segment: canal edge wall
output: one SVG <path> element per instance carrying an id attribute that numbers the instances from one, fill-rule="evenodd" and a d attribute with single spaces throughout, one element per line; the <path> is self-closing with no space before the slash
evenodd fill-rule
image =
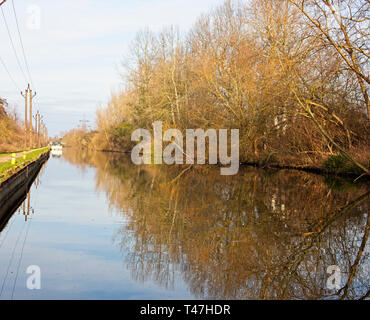
<path id="1" fill-rule="evenodd" d="M 19 198 L 16 196 L 20 193 L 26 195 L 27 192 L 30 185 L 36 177 L 43 164 L 48 160 L 50 155 L 50 151 L 48 151 L 43 154 L 36 160 L 30 163 L 0 184 L 0 221 L 3 220 L 5 213 L 13 207 L 13 198 Z"/>

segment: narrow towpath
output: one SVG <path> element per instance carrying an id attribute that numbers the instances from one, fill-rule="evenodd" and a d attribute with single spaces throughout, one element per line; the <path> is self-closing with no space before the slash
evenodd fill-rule
<path id="1" fill-rule="evenodd" d="M 12 158 L 12 153 L 10 153 L 5 155 L 0 153 L 0 163 L 2 163 L 10 161 Z M 25 151 L 18 151 L 20 152 L 15 152 L 16 156 L 17 159 L 23 157 L 23 152 Z M 43 147 L 41 148 L 34 149 L 28 150 L 27 149 L 26 154 L 30 154 L 29 153 L 45 148 Z"/>

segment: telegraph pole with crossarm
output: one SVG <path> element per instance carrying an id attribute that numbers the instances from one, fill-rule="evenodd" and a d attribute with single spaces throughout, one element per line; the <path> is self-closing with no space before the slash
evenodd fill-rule
<path id="1" fill-rule="evenodd" d="M 30 87 L 29 83 L 25 91 L 25 93 L 21 92 L 21 94 L 25 99 L 25 126 L 24 131 L 25 129 L 25 149 L 27 149 L 28 135 L 28 121 L 27 117 L 28 111 L 28 99 Z M 32 122 L 32 117 L 31 120 Z"/>

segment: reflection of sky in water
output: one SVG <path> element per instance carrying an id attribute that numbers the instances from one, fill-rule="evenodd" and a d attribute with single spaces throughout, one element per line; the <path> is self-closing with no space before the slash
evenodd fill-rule
<path id="1" fill-rule="evenodd" d="M 19 264 L 23 244 L 30 219 L 26 224 L 21 213 L 16 212 L 0 236 L 0 281 L 1 299 L 11 298 L 15 281 L 17 277 L 14 299 L 191 299 L 192 296 L 178 273 L 175 281 L 175 288 L 171 289 L 165 288 L 152 281 L 139 282 L 134 280 L 126 264 L 128 252 L 121 252 L 118 245 L 114 243 L 114 237 L 125 221 L 110 208 L 104 194 L 95 192 L 95 169 L 88 167 L 82 171 L 59 158 L 51 158 L 47 164 L 38 189 L 33 186 L 31 190 L 31 206 L 34 210 L 20 265 Z M 39 265 L 42 273 L 41 290 L 26 290 L 27 270 L 28 265 Z"/>

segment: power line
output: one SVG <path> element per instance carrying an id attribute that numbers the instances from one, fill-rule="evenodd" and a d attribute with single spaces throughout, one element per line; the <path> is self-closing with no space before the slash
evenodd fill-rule
<path id="1" fill-rule="evenodd" d="M 8 265 L 6 272 L 1 289 L 0 293 L 0 297 L 2 296 L 4 289 L 5 285 L 10 269 L 14 256 L 16 248 L 17 248 L 18 243 L 20 239 L 20 237 L 23 231 L 24 227 L 25 224 L 23 222 L 21 230 L 18 236 L 14 247 L 12 253 L 11 258 Z"/>
<path id="2" fill-rule="evenodd" d="M 2 6 L 1 8 L 2 14 L 4 21 L 8 34 L 12 47 L 14 53 L 19 67 L 27 83 L 27 77 L 22 67 L 18 56 L 16 51 L 12 37 L 10 31 L 5 15 Z"/>
<path id="3" fill-rule="evenodd" d="M 20 91 L 19 87 L 12 76 L 11 75 L 3 59 L 0 56 L 0 61 L 8 75 L 11 81 L 14 85 L 16 87 L 17 91 Z"/>
<path id="4" fill-rule="evenodd" d="M 25 63 L 28 75 L 31 83 L 34 89 L 35 89 L 34 83 L 33 83 L 29 68 L 28 62 L 26 56 L 24 47 L 20 30 L 18 20 L 14 3 L 14 0 L 12 0 L 12 5 L 15 18 L 18 32 L 19 37 Z"/>
<path id="5" fill-rule="evenodd" d="M 15 290 L 17 281 L 18 279 L 19 272 L 21 263 L 23 256 L 24 249 L 25 245 L 28 235 L 30 227 L 31 224 L 33 219 L 32 218 L 27 227 L 26 234 L 23 243 L 19 260 L 16 273 L 16 277 L 15 278 L 13 287 L 12 292 L 11 299 L 13 300 Z"/>
<path id="6" fill-rule="evenodd" d="M 15 217 L 9 225 L 8 225 L 6 234 L 4 236 L 1 243 L 0 244 L 0 248 L 1 248 L 3 244 L 4 244 L 6 239 L 13 224 L 14 224 L 15 219 Z"/>

